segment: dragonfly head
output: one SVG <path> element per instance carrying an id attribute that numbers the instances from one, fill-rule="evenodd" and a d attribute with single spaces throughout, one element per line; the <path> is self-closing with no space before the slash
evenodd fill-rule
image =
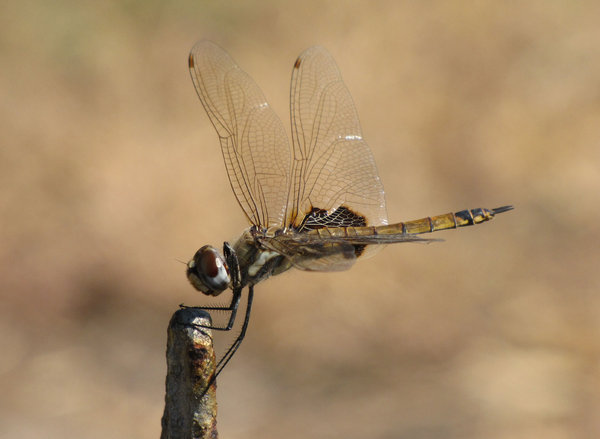
<path id="1" fill-rule="evenodd" d="M 206 245 L 199 249 L 191 260 L 187 264 L 186 274 L 189 281 L 196 289 L 207 295 L 217 296 L 226 289 L 227 289 L 231 281 L 229 270 L 226 262 L 221 254 L 212 246 Z"/>

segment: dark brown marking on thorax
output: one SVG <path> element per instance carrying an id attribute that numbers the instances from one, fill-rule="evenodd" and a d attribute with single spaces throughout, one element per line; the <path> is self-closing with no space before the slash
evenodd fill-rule
<path id="1" fill-rule="evenodd" d="M 300 57 L 299 56 L 295 62 L 294 67 L 294 69 L 298 69 L 300 66 L 302 61 Z"/>
<path id="2" fill-rule="evenodd" d="M 194 59 L 192 54 L 190 54 L 188 60 L 188 64 L 190 69 L 193 69 L 195 66 Z"/>

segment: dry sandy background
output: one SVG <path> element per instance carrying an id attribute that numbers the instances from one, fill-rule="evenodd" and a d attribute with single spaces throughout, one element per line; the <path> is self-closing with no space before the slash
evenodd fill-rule
<path id="1" fill-rule="evenodd" d="M 598 219 L 600 212 L 600 3 L 592 1 L 461 2 L 255 1 L 102 1 L 4 1 L 0 7 L 0 344 L 0 437 L 158 438 L 164 393 L 166 325 L 178 303 L 197 304 L 203 300 L 187 283 L 182 265 L 200 245 L 233 239 L 246 225 L 227 183 L 216 136 L 196 96 L 187 69 L 187 53 L 196 40 L 208 37 L 221 45 L 254 77 L 287 125 L 289 79 L 294 58 L 306 47 L 318 43 L 331 50 L 353 95 L 386 188 L 390 220 L 407 220 L 469 207 L 515 204 L 516 210 L 482 226 L 437 234 L 445 243 L 394 246 L 343 274 L 288 273 L 259 285 L 248 339 L 219 380 L 219 430 L 222 438 L 595 438 L 600 436 L 600 260 Z"/>

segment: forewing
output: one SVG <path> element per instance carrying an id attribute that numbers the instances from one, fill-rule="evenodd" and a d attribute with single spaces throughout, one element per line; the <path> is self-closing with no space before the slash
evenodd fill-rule
<path id="1" fill-rule="evenodd" d="M 358 116 L 351 96 L 342 79 L 336 63 L 330 54 L 323 47 L 311 47 L 301 54 L 294 65 L 291 88 L 291 112 L 293 155 L 290 198 L 285 224 L 299 228 L 307 213 L 314 209 L 321 209 L 331 213 L 343 206 L 358 216 L 364 217 L 367 225 L 378 225 L 387 224 L 384 192 L 371 151 L 363 138 Z"/>
<path id="2" fill-rule="evenodd" d="M 243 71 L 223 49 L 209 41 L 200 41 L 192 48 L 189 58 L 190 73 L 198 95 L 207 113 L 219 136 L 225 164 L 232 189 L 240 205 L 251 223 L 260 227 L 281 226 L 283 222 L 288 195 L 290 164 L 290 153 L 288 140 L 282 123 L 267 102 L 262 92 L 250 76 Z"/>

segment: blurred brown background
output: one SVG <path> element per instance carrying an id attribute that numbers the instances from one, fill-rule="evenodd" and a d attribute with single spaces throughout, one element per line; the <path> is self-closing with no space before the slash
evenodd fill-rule
<path id="1" fill-rule="evenodd" d="M 158 437 L 163 406 L 167 322 L 179 303 L 198 304 L 204 299 L 186 283 L 183 264 L 202 244 L 232 240 L 247 225 L 227 183 L 217 137 L 196 96 L 187 69 L 187 53 L 197 39 L 210 38 L 225 48 L 261 87 L 288 126 L 288 89 L 292 63 L 301 50 L 316 43 L 327 47 L 335 57 L 358 107 L 365 137 L 372 147 L 386 189 L 390 221 L 408 220 L 470 207 L 514 204 L 516 209 L 483 226 L 436 234 L 444 243 L 392 246 L 346 273 L 322 274 L 291 272 L 259 285 L 248 339 L 219 380 L 219 430 L 222 438 L 316 437 L 321 438 L 591 438 L 600 436 L 599 190 L 600 180 L 600 3 L 592 1 L 469 2 L 247 1 L 130 1 L 5 1 L 0 8 L 0 261 L 0 437 L 50 437 L 105 438 Z"/>

